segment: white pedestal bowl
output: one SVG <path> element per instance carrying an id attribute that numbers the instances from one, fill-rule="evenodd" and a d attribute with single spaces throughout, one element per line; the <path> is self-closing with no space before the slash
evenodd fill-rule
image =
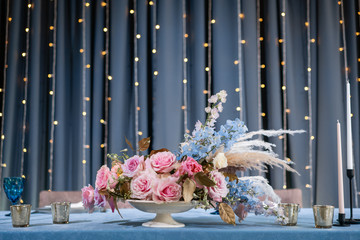
<path id="1" fill-rule="evenodd" d="M 185 212 L 193 208 L 196 204 L 191 202 L 187 203 L 182 201 L 178 202 L 162 203 L 158 204 L 153 201 L 139 200 L 128 200 L 129 203 L 135 208 L 144 212 L 152 213 L 156 213 L 156 217 L 152 220 L 148 222 L 143 223 L 142 226 L 148 227 L 165 228 L 171 228 L 184 227 L 185 224 L 177 222 L 172 218 L 171 213 L 178 213 Z"/>

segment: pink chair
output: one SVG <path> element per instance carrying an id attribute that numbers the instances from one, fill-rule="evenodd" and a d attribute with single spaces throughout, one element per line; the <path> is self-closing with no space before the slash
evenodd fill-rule
<path id="1" fill-rule="evenodd" d="M 299 207 L 302 207 L 302 190 L 300 189 L 295 188 L 293 189 L 278 189 L 274 190 L 277 195 L 281 198 L 281 202 L 284 203 L 295 203 L 299 204 Z"/>

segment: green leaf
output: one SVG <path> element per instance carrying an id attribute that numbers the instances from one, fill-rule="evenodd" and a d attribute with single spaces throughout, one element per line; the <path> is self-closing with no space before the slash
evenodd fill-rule
<path id="1" fill-rule="evenodd" d="M 235 214 L 232 209 L 228 204 L 224 203 L 220 203 L 219 206 L 219 212 L 221 219 L 225 222 L 229 224 L 231 224 L 235 225 Z"/>
<path id="2" fill-rule="evenodd" d="M 125 140 L 126 142 L 133 151 L 134 151 L 134 149 L 131 143 L 126 137 L 125 135 Z"/>
<path id="3" fill-rule="evenodd" d="M 196 185 L 194 181 L 188 178 L 187 178 L 184 183 L 183 186 L 183 197 L 185 202 L 190 202 L 193 198 L 193 194 L 196 188 Z"/>
<path id="4" fill-rule="evenodd" d="M 199 172 L 194 175 L 194 177 L 195 181 L 199 184 L 204 186 L 211 187 L 216 185 L 216 183 L 212 180 L 203 172 Z"/>
<path id="5" fill-rule="evenodd" d="M 139 147 L 139 151 L 145 151 L 149 148 L 150 144 L 151 140 L 150 142 L 150 137 L 142 139 L 138 142 Z"/>

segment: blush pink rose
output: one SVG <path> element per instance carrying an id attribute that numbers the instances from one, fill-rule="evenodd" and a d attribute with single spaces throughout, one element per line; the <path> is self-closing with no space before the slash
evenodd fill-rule
<path id="1" fill-rule="evenodd" d="M 87 185 L 89 186 L 86 186 L 81 189 L 82 193 L 82 201 L 84 208 L 88 210 L 90 213 L 93 212 L 94 208 L 94 203 L 95 205 L 94 198 L 94 189 L 91 185 Z"/>
<path id="2" fill-rule="evenodd" d="M 109 176 L 110 176 L 110 169 L 105 165 L 103 165 L 98 171 L 96 177 L 95 186 L 99 191 L 101 190 L 105 190 L 107 188 Z"/>
<path id="3" fill-rule="evenodd" d="M 170 152 L 160 152 L 153 155 L 146 161 L 147 163 L 147 167 L 148 167 L 152 168 L 155 172 L 160 173 L 168 173 L 174 169 L 175 167 L 174 165 L 176 161 L 176 159 L 175 155 Z"/>
<path id="4" fill-rule="evenodd" d="M 113 167 L 112 165 L 111 172 L 114 173 L 115 173 L 119 176 L 121 175 L 123 171 L 120 163 L 116 163 Z"/>
<path id="5" fill-rule="evenodd" d="M 94 194 L 94 202 L 96 206 L 101 207 L 105 207 L 106 201 L 106 196 L 100 194 L 98 190 L 99 189 L 95 189 Z"/>
<path id="6" fill-rule="evenodd" d="M 208 187 L 209 196 L 215 201 L 218 202 L 222 202 L 222 198 L 227 196 L 225 195 L 227 195 L 229 191 L 227 187 L 227 183 L 223 174 L 217 171 L 214 171 L 210 172 L 210 177 L 216 184 L 216 185 L 212 187 Z"/>
<path id="7" fill-rule="evenodd" d="M 108 188 L 112 189 L 116 189 L 115 188 L 118 183 L 119 178 L 116 172 L 112 172 L 112 170 L 109 174 L 108 181 Z"/>
<path id="8" fill-rule="evenodd" d="M 150 200 L 153 192 L 152 187 L 154 179 L 156 178 L 155 173 L 151 173 L 150 171 L 143 171 L 139 173 L 139 174 L 136 178 L 132 179 L 130 186 L 131 192 L 132 193 L 131 197 L 133 198 Z"/>
<path id="9" fill-rule="evenodd" d="M 122 165 L 123 175 L 129 177 L 133 177 L 139 172 L 143 170 L 144 170 L 144 156 L 140 156 L 136 155 L 126 160 L 124 164 Z"/>
<path id="10" fill-rule="evenodd" d="M 178 184 L 177 183 L 178 178 L 176 177 L 168 177 L 166 178 L 156 179 L 154 184 L 153 193 L 152 197 L 154 201 L 158 203 L 167 202 L 174 202 L 179 201 L 182 195 L 182 187 Z"/>
<path id="11" fill-rule="evenodd" d="M 176 177 L 183 175 L 187 173 L 188 175 L 188 176 L 192 177 L 195 173 L 200 172 L 203 170 L 202 167 L 197 161 L 190 157 L 187 157 L 187 159 L 181 163 L 181 165 L 178 169 L 175 174 Z"/>

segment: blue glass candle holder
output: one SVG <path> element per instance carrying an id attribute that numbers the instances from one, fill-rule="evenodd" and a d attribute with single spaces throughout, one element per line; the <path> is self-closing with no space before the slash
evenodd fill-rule
<path id="1" fill-rule="evenodd" d="M 11 201 L 12 205 L 14 205 L 18 203 L 20 199 L 23 192 L 24 186 L 24 179 L 21 177 L 6 177 L 8 178 L 4 178 L 3 185 L 4 191 L 6 194 L 7 198 Z"/>

